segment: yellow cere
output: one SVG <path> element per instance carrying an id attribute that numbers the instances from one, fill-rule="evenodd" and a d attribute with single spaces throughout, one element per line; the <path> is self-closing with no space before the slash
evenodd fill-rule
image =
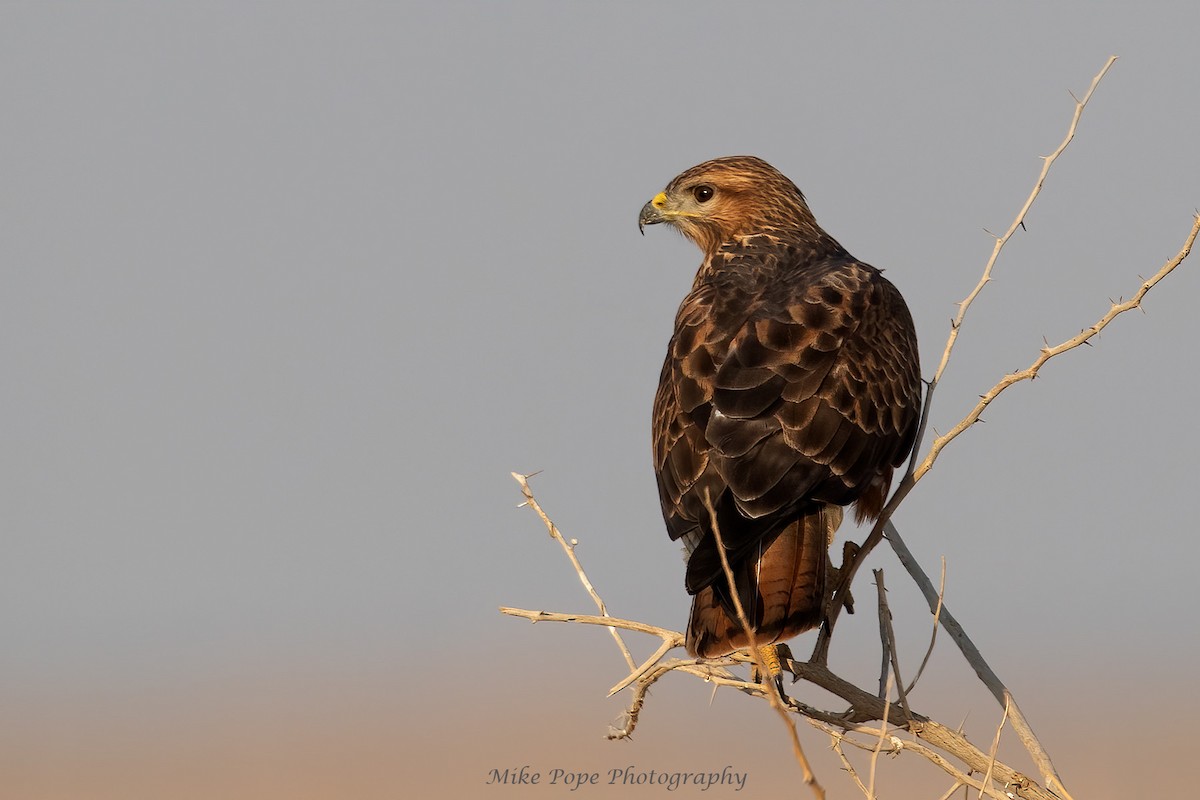
<path id="1" fill-rule="evenodd" d="M 652 199 L 651 204 L 656 208 L 661 209 L 665 206 L 667 198 L 665 192 L 660 192 Z"/>

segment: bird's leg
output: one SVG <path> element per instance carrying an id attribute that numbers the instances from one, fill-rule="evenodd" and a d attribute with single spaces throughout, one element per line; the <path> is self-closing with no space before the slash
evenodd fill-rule
<path id="1" fill-rule="evenodd" d="M 782 676 L 782 668 L 779 656 L 779 648 L 787 645 L 766 644 L 758 647 L 759 660 L 755 662 L 752 672 L 754 681 L 764 684 L 769 680 L 773 680 L 781 698 L 787 701 L 787 695 L 785 691 Z M 766 674 L 760 674 L 758 666 L 760 660 L 764 667 Z"/>

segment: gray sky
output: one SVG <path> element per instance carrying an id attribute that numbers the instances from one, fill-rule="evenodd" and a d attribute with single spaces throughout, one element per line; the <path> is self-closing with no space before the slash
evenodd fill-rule
<path id="1" fill-rule="evenodd" d="M 0 216 L 0 362 L 4 367 L 0 523 L 0 707 L 6 708 L 0 779 L 30 798 L 180 796 L 395 797 L 418 788 L 451 796 L 524 795 L 484 784 L 487 769 L 515 764 L 700 769 L 740 763 L 758 788 L 795 782 L 782 732 L 764 709 L 677 677 L 650 699 L 641 740 L 617 746 L 600 737 L 626 699 L 602 700 L 623 669 L 605 632 L 529 625 L 497 615 L 499 604 L 587 613 L 592 608 L 567 563 L 520 501 L 510 471 L 535 472 L 538 497 L 578 549 L 612 613 L 679 628 L 687 618 L 681 559 L 663 531 L 649 460 L 649 408 L 673 314 L 700 260 L 693 245 L 659 228 L 637 236 L 636 212 L 680 170 L 716 155 L 759 154 L 798 182 L 820 222 L 858 257 L 887 270 L 915 312 L 927 378 L 939 359 L 952 315 L 1018 208 L 1092 78 L 1110 54 L 1121 55 L 969 319 L 932 416 L 945 431 L 1000 377 L 1096 319 L 1179 249 L 1200 199 L 1194 4 L 842 4 L 568 3 L 314 4 L 24 2 L 0 7 Z M 948 603 L 1020 699 L 1075 794 L 1169 791 L 1168 778 L 1117 764 L 1170 754 L 1111 717 L 1151 706 L 1170 718 L 1200 713 L 1188 668 L 1200 655 L 1191 600 L 1198 547 L 1186 506 L 1200 435 L 1192 416 L 1197 263 L 1188 263 L 1095 344 L 1051 363 L 1037 382 L 1012 389 L 941 460 L 895 518 L 929 572 L 948 560 Z M 968 714 L 985 744 L 999 716 L 946 640 L 915 703 L 954 724 Z M 893 556 L 878 550 L 870 566 L 885 568 L 910 672 L 928 641 L 928 616 Z M 877 668 L 874 609 L 867 603 L 838 629 L 834 666 L 869 685 Z M 729 725 L 779 751 L 720 742 Z M 822 782 L 848 793 L 834 761 L 823 760 Z M 917 785 L 897 766 L 892 798 Z M 343 754 L 320 735 L 367 743 Z M 828 744 L 805 730 L 811 751 Z"/>

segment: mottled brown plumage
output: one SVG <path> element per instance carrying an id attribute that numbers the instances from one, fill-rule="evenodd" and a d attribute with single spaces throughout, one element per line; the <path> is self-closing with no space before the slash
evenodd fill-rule
<path id="1" fill-rule="evenodd" d="M 713 506 L 741 602 L 762 645 L 787 639 L 820 623 L 826 589 L 828 546 L 845 505 L 855 504 L 859 521 L 879 516 L 895 468 L 901 465 L 912 447 L 919 416 L 920 382 L 916 335 L 909 312 L 898 290 L 874 268 L 858 261 L 818 226 L 798 188 L 769 164 L 754 157 L 731 157 L 705 162 L 682 173 L 641 210 L 639 226 L 668 222 L 701 247 L 705 255 L 691 290 L 679 308 L 653 408 L 653 455 L 663 513 L 671 539 L 682 539 L 689 552 L 684 586 L 694 597 L 687 635 L 688 651 L 702 657 L 720 656 L 748 645 L 729 595 L 705 499 Z"/>

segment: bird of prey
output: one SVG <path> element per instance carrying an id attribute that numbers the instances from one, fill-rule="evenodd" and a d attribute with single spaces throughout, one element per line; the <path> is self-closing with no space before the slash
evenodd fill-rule
<path id="1" fill-rule="evenodd" d="M 877 519 L 887 496 L 894 468 L 901 465 L 913 447 L 922 399 L 917 342 L 911 315 L 899 291 L 875 268 L 857 260 L 818 225 L 798 187 L 759 157 L 737 156 L 711 160 L 684 171 L 640 210 L 639 228 L 666 222 L 700 247 L 704 256 L 691 289 L 678 310 L 653 407 L 653 456 L 662 509 L 670 539 L 684 542 L 687 555 L 685 587 L 693 599 L 686 637 L 687 652 L 696 657 L 713 658 L 747 647 L 751 643 L 737 616 L 713 528 L 721 537 L 738 596 L 764 655 L 769 647 L 822 623 L 830 569 L 828 548 L 846 505 L 855 504 L 858 521 Z"/>

